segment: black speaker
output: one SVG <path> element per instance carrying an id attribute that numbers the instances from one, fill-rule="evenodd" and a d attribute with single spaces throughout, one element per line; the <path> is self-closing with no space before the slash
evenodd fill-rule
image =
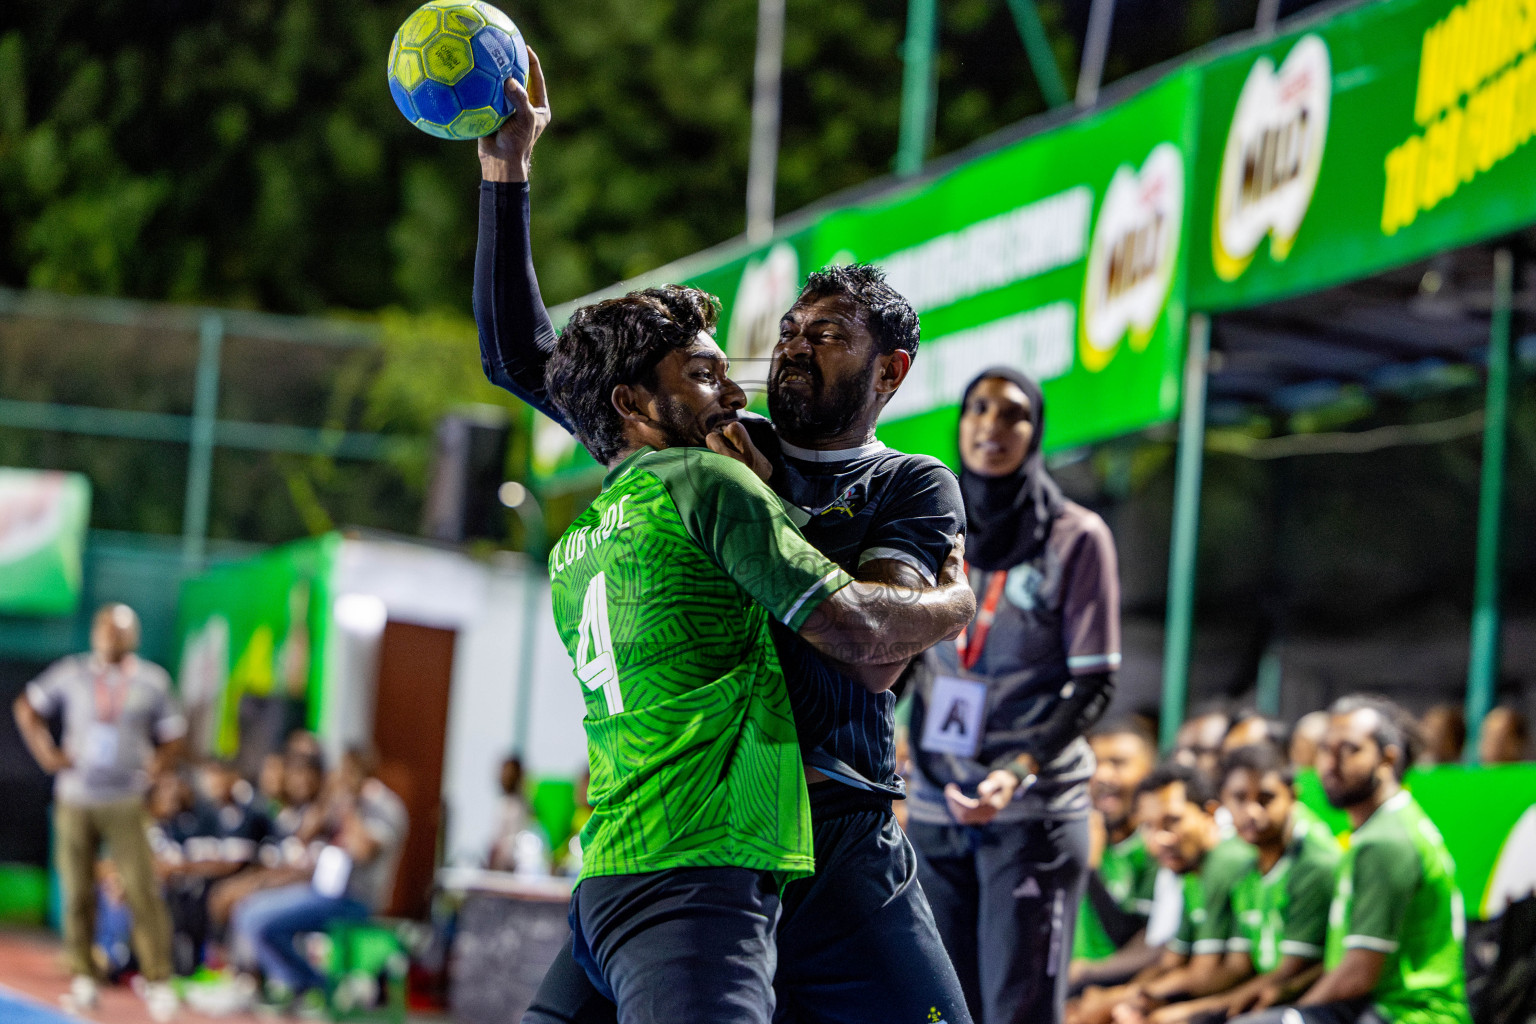
<path id="1" fill-rule="evenodd" d="M 445 415 L 438 423 L 421 532 L 431 539 L 455 543 L 478 538 L 499 539 L 505 532 L 498 491 L 504 477 L 510 434 L 509 418 L 502 409 L 487 406 Z"/>

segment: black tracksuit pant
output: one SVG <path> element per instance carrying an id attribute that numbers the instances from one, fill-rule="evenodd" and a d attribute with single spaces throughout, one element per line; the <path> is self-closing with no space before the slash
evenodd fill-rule
<path id="1" fill-rule="evenodd" d="M 977 1024 L 1059 1024 L 1063 1017 L 1076 918 L 1086 883 L 1088 831 L 1086 820 L 1043 820 L 977 827 L 909 823 L 908 833 L 918 854 L 919 878 Z"/>

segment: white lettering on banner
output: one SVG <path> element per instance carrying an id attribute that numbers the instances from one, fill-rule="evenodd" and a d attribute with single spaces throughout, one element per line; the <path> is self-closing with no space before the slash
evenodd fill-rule
<path id="1" fill-rule="evenodd" d="M 1078 186 L 877 260 L 887 273 L 888 281 L 920 314 L 1079 261 L 1084 255 L 1094 194 L 1087 186 Z"/>
<path id="2" fill-rule="evenodd" d="M 1071 302 L 1062 301 L 1014 315 L 924 343 L 922 356 L 882 414 L 889 421 L 956 404 L 967 382 L 983 368 L 999 364 L 1014 366 L 1040 382 L 1060 377 L 1072 369 L 1076 311 Z"/>

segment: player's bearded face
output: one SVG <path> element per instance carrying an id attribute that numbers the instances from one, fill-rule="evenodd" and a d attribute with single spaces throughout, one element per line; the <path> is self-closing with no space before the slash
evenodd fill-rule
<path id="1" fill-rule="evenodd" d="M 1379 770 L 1385 760 L 1385 752 L 1380 750 L 1373 733 L 1373 711 L 1361 710 L 1346 716 L 1335 716 L 1318 752 L 1316 767 L 1328 801 L 1335 807 L 1343 808 L 1358 805 L 1370 799 L 1381 785 Z"/>
<path id="2" fill-rule="evenodd" d="M 779 342 L 774 349 L 767 390 L 769 413 L 777 429 L 791 441 L 817 441 L 845 432 L 864 412 L 873 395 L 870 387 L 877 369 L 877 348 L 864 320 L 862 307 L 846 296 L 829 296 L 798 303 L 782 319 Z"/>
<path id="3" fill-rule="evenodd" d="M 702 334 L 694 346 L 669 353 L 656 367 L 655 410 L 654 426 L 669 447 L 703 446 L 707 435 L 726 422 L 735 420 L 737 411 L 745 405 L 745 397 L 740 388 L 727 376 L 728 362 L 712 338 Z"/>

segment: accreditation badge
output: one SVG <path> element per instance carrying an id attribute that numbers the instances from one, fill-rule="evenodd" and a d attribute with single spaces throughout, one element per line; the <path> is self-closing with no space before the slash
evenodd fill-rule
<path id="1" fill-rule="evenodd" d="M 84 737 L 82 748 L 82 767 L 88 769 L 108 769 L 116 767 L 119 747 L 119 731 L 116 723 L 92 722 Z"/>
<path id="2" fill-rule="evenodd" d="M 923 731 L 919 745 L 925 752 L 951 755 L 964 758 L 974 758 L 979 751 L 986 706 L 986 686 L 983 682 L 942 675 L 936 678 L 928 701 Z"/>

